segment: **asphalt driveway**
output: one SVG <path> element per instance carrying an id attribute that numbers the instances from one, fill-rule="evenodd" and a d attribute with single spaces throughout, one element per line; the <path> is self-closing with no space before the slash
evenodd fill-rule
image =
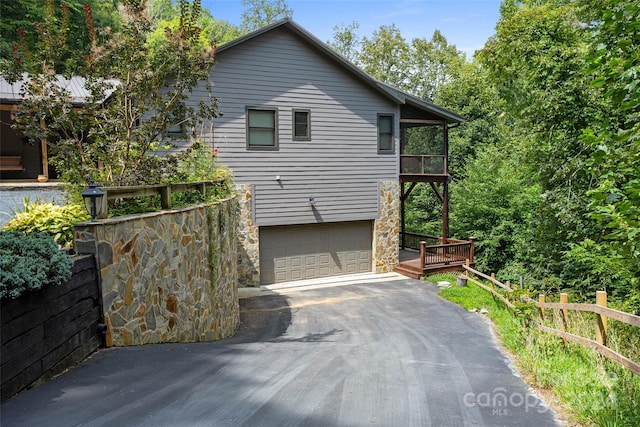
<path id="1" fill-rule="evenodd" d="M 554 415 L 512 371 L 505 356 L 501 354 L 482 315 L 469 312 L 438 297 L 435 285 L 391 274 L 348 281 L 291 287 L 241 300 L 241 328 L 233 338 L 213 343 L 171 344 L 106 349 L 53 380 L 6 401 L 0 408 L 0 423 L 3 427 L 16 426 L 402 426 L 555 426 Z"/>

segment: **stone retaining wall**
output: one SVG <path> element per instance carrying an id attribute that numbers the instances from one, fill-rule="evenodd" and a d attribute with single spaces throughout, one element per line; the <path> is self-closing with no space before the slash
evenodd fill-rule
<path id="1" fill-rule="evenodd" d="M 75 246 L 77 252 L 94 254 L 98 262 L 98 270 L 101 277 L 105 322 L 108 328 L 106 345 L 122 346 L 154 343 L 211 341 L 234 335 L 239 322 L 236 226 L 238 211 L 236 199 L 232 198 L 212 205 L 203 204 L 198 206 L 137 215 L 133 215 L 77 224 L 75 230 Z"/>

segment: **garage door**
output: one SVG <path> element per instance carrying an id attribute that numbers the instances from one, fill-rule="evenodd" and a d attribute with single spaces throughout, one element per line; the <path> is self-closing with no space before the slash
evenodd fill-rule
<path id="1" fill-rule="evenodd" d="M 368 272 L 372 272 L 372 228 L 371 221 L 359 221 L 355 222 L 319 224 L 294 226 L 260 227 L 260 258 L 261 284 L 268 284 L 289 281 Z"/>

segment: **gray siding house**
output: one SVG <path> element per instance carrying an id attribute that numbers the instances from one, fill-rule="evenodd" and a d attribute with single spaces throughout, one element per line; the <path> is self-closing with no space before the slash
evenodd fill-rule
<path id="1" fill-rule="evenodd" d="M 209 144 L 218 149 L 218 161 L 233 169 L 241 200 L 240 261 L 241 284 L 249 286 L 364 272 L 390 272 L 398 262 L 400 187 L 400 156 L 401 120 L 407 118 L 417 122 L 455 123 L 462 121 L 461 117 L 378 82 L 334 52 L 326 45 L 291 20 L 285 19 L 220 47 L 211 78 L 222 115 L 214 121 L 202 135 Z M 198 100 L 199 93 L 194 91 L 193 100 Z"/>

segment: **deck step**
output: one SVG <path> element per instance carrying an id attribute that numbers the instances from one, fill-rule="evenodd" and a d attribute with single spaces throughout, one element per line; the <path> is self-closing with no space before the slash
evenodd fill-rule
<path id="1" fill-rule="evenodd" d="M 393 271 L 399 274 L 415 279 L 420 279 L 423 275 L 422 271 L 409 267 L 400 264 L 393 269 Z"/>

